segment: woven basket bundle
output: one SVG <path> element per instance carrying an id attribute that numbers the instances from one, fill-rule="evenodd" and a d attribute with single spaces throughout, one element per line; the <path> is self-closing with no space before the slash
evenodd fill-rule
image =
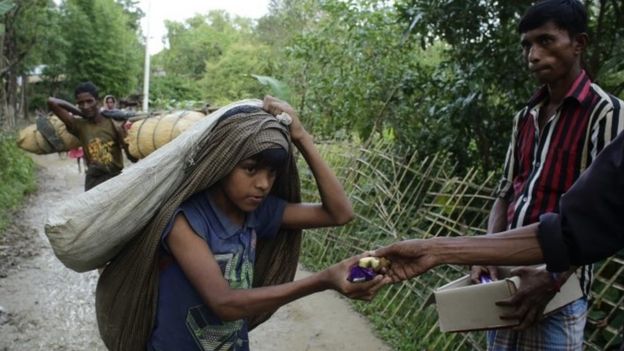
<path id="1" fill-rule="evenodd" d="M 26 151 L 37 154 L 47 154 L 68 151 L 80 146 L 80 141 L 72 134 L 68 132 L 63 122 L 56 115 L 51 115 L 46 117 L 40 117 L 36 124 L 30 125 L 20 131 L 17 142 L 18 147 Z"/>
<path id="2" fill-rule="evenodd" d="M 172 113 L 148 118 L 134 122 L 128 132 L 127 139 L 130 154 L 134 157 L 139 159 L 144 158 L 157 149 L 171 141 L 206 115 L 200 112 L 192 111 L 178 111 Z"/>

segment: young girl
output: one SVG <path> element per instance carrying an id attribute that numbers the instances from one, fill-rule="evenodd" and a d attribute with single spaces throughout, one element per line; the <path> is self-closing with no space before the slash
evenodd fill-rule
<path id="1" fill-rule="evenodd" d="M 369 300 L 388 279 L 380 276 L 367 283 L 349 283 L 347 279 L 349 269 L 360 257 L 353 257 L 304 279 L 284 284 L 252 289 L 256 239 L 270 239 L 280 228 L 295 229 L 343 225 L 351 220 L 354 214 L 350 202 L 337 178 L 321 158 L 313 143 L 312 136 L 306 132 L 293 109 L 288 104 L 268 96 L 264 101 L 264 109 L 275 116 L 284 112 L 291 116 L 290 137 L 306 161 L 316 180 L 322 203 L 318 204 L 289 203 L 270 194 L 275 179 L 284 168 L 289 155 L 287 134 L 277 140 L 277 144 L 241 161 L 217 184 L 192 196 L 181 205 L 162 234 L 158 302 L 155 325 L 148 346 L 148 350 L 249 350 L 247 318 L 275 310 L 286 303 L 307 295 L 327 289 L 334 289 L 348 297 Z"/>

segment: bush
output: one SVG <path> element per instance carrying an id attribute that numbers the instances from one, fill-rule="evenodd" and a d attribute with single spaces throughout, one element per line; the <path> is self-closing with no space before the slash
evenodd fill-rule
<path id="1" fill-rule="evenodd" d="M 36 189 L 36 182 L 34 162 L 21 151 L 17 147 L 14 136 L 4 133 L 0 133 L 0 166 L 0 200 L 0 233 L 4 229 L 8 222 L 8 214 L 19 205 L 25 196 Z"/>

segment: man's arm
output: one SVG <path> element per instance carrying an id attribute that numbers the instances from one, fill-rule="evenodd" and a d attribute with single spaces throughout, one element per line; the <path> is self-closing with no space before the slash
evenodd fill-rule
<path id="1" fill-rule="evenodd" d="M 74 117 L 71 115 L 81 115 L 80 110 L 67 101 L 58 98 L 50 97 L 48 100 L 48 106 L 51 111 L 64 123 L 69 131 L 74 131 Z"/>
<path id="2" fill-rule="evenodd" d="M 500 233 L 478 236 L 452 237 L 442 237 L 423 240 L 417 239 L 398 242 L 372 252 L 374 256 L 385 257 L 391 261 L 391 267 L 388 273 L 394 283 L 417 276 L 440 264 L 477 265 L 525 265 L 543 262 L 543 255 L 537 238 L 538 224 L 526 226 Z"/>
<path id="3" fill-rule="evenodd" d="M 509 204 L 508 200 L 504 197 L 500 196 L 496 198 L 489 215 L 488 222 L 487 233 L 490 234 L 504 231 L 507 227 L 507 212 Z M 480 277 L 485 274 L 489 274 L 492 279 L 497 280 L 498 278 L 498 271 L 496 267 L 491 265 L 484 266 L 478 265 L 472 266 L 470 275 L 473 282 L 476 283 L 480 282 Z"/>

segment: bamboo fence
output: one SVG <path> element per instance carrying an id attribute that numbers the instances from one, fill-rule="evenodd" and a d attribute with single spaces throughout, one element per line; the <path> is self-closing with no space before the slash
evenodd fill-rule
<path id="1" fill-rule="evenodd" d="M 494 174 L 485 175 L 471 168 L 459 177 L 449 157 L 440 154 L 422 159 L 413 154 L 396 150 L 391 144 L 381 141 L 364 149 L 346 144 L 320 144 L 321 152 L 343 183 L 356 211 L 356 220 L 345 227 L 305 231 L 302 262 L 311 269 L 320 269 L 351 255 L 402 239 L 483 234 L 493 197 L 494 185 L 498 179 Z M 378 334 L 397 350 L 486 350 L 484 332 L 454 333 L 441 333 L 437 325 L 437 314 L 431 300 L 433 289 L 466 274 L 467 267 L 441 266 L 415 279 L 385 288 L 372 303 L 354 302 L 354 306 L 376 325 Z M 621 342 L 621 331 L 624 320 L 623 295 L 624 285 L 624 257 L 615 256 L 596 266 L 593 290 L 585 335 L 587 350 L 614 350 Z M 313 175 L 306 176 L 307 167 L 299 167 L 302 171 L 302 187 L 305 201 L 318 201 Z"/>

